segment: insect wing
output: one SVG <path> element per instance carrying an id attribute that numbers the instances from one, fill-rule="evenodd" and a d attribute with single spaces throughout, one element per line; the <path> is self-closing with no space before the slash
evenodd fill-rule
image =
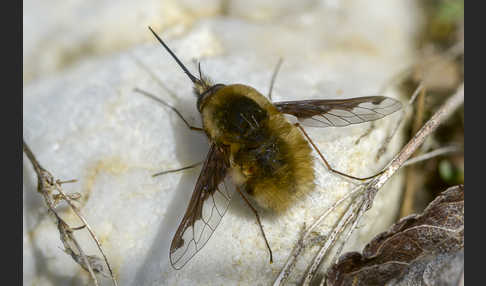
<path id="1" fill-rule="evenodd" d="M 319 127 L 339 127 L 376 120 L 384 117 L 400 109 L 402 105 L 398 100 L 383 96 L 372 96 L 368 97 L 362 97 L 338 100 L 313 100 L 291 101 L 278 102 L 273 103 L 280 112 L 292 115 L 298 118 L 301 123 L 306 126 Z"/>
<path id="2" fill-rule="evenodd" d="M 229 167 L 229 158 L 225 149 L 221 149 L 214 144 L 212 144 L 205 161 L 198 179 L 190 201 L 185 214 L 173 238 L 170 249 L 170 259 L 172 266 L 176 269 L 181 269 L 206 243 L 213 233 L 227 210 L 234 188 L 227 175 Z"/>

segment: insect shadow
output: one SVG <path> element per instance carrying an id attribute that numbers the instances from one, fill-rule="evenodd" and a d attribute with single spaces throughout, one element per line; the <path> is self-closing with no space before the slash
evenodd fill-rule
<path id="1" fill-rule="evenodd" d="M 153 273 L 160 273 L 166 269 L 172 268 L 168 259 L 170 243 L 184 214 L 183 211 L 191 197 L 196 182 L 202 166 L 198 166 L 174 173 L 165 174 L 160 176 L 169 176 L 169 180 L 178 180 L 177 186 L 172 190 L 173 194 L 165 215 L 160 222 L 160 226 L 149 248 L 149 252 L 138 270 L 134 280 L 142 285 L 149 284 L 154 281 L 148 281 L 149 277 L 154 277 Z M 175 146 L 176 163 L 171 165 L 183 167 L 203 161 L 209 149 L 208 138 L 202 133 L 191 130 L 170 110 L 165 106 L 157 104 L 158 112 L 164 113 L 164 118 L 169 122 Z M 202 126 L 201 122 L 193 116 L 198 113 L 195 108 L 191 108 L 196 100 L 195 96 L 187 96 L 174 92 L 157 78 L 154 78 L 161 88 L 152 91 L 154 95 L 168 101 L 187 118 L 190 124 L 196 126 Z M 255 232 L 258 232 L 258 226 L 255 222 L 254 215 L 242 199 L 235 194 L 231 199 L 228 211 L 250 223 L 254 224 Z M 265 221 L 272 219 L 273 215 L 256 204 L 255 209 L 265 217 Z M 214 262 L 214 265 L 205 264 L 205 270 L 210 271 L 210 268 L 221 269 L 221 263 Z M 154 77 L 150 70 L 139 60 L 135 59 L 136 63 Z M 268 261 L 263 260 L 262 265 L 268 265 Z M 191 95 L 190 91 L 180 91 Z M 152 179 L 157 182 L 158 175 Z M 153 261 L 160 261 L 158 264 Z"/>
<path id="2" fill-rule="evenodd" d="M 166 215 L 162 219 L 159 224 L 159 228 L 152 241 L 149 251 L 137 272 L 133 281 L 140 285 L 149 285 L 155 281 L 149 281 L 150 277 L 159 277 L 161 272 L 172 268 L 168 259 L 170 242 L 184 214 L 184 209 L 189 201 L 194 188 L 195 183 L 201 170 L 201 165 L 187 170 L 181 171 L 176 174 L 166 174 L 162 176 L 172 176 L 171 180 L 178 180 L 178 184 L 172 191 L 173 195 L 166 211 Z M 176 154 L 177 162 L 186 163 L 202 161 L 209 150 L 209 146 L 204 135 L 189 130 L 176 118 L 172 119 L 172 113 L 168 112 L 167 116 L 174 127 L 173 134 L 176 147 Z M 229 210 L 227 211 L 245 220 L 245 224 L 248 223 L 253 224 L 256 233 L 258 233 L 258 226 L 255 222 L 254 215 L 242 199 L 235 194 L 231 200 Z M 210 273 L 215 272 L 218 268 L 220 272 L 222 267 L 228 267 L 228 271 L 232 271 L 232 267 L 216 261 L 210 262 L 205 263 L 204 270 Z M 257 205 L 255 205 L 267 225 L 273 216 L 269 211 L 267 217 L 267 211 Z M 267 260 L 261 260 L 254 263 L 261 263 L 262 267 L 269 264 Z M 207 281 L 199 281 L 203 284 L 206 283 L 210 284 L 212 281 L 209 276 Z M 175 107 L 180 108 L 181 103 L 176 103 Z M 220 232 L 224 232 L 224 229 L 219 229 Z M 214 247 L 212 251 L 217 251 Z M 161 112 L 167 112 L 162 109 Z M 154 261 L 160 261 L 155 264 Z M 153 180 L 157 180 L 156 176 Z"/>
<path id="3" fill-rule="evenodd" d="M 160 273 L 166 269 L 170 268 L 169 259 L 169 248 L 171 240 L 176 230 L 178 225 L 184 214 L 183 210 L 190 198 L 201 167 L 197 167 L 174 174 L 167 174 L 162 176 L 169 176 L 169 181 L 178 180 L 177 186 L 169 192 L 173 194 L 167 206 L 166 213 L 159 223 L 159 228 L 153 240 L 148 252 L 135 277 L 135 282 L 140 285 L 147 285 L 154 282 L 146 280 L 150 277 L 158 277 L 153 273 Z M 187 165 L 204 160 L 204 156 L 209 151 L 209 146 L 204 135 L 190 130 L 175 116 L 163 106 L 155 106 L 159 112 L 163 113 L 173 133 L 172 135 L 174 140 L 176 163 L 170 165 Z M 182 98 L 173 103 L 177 109 L 186 111 L 182 106 L 191 106 L 191 103 L 185 101 L 180 94 L 177 98 Z M 161 97 L 167 96 L 167 92 L 159 89 L 158 95 Z M 158 177 L 153 177 L 154 182 L 157 183 Z M 154 261 L 161 261 L 155 264 Z"/>

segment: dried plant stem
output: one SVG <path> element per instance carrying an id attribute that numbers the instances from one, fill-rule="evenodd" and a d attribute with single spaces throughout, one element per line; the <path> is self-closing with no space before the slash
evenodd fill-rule
<path id="1" fill-rule="evenodd" d="M 326 240 L 314 258 L 308 270 L 302 285 L 306 286 L 310 285 L 311 282 L 323 260 L 328 252 L 336 242 L 339 236 L 346 228 L 352 220 L 356 213 L 356 205 L 353 203 L 351 203 L 344 214 L 340 219 L 329 235 L 328 235 Z"/>
<path id="2" fill-rule="evenodd" d="M 358 186 L 350 192 L 337 201 L 319 217 L 308 229 L 305 233 L 305 237 L 309 237 L 309 236 L 314 229 L 315 228 L 333 211 L 341 204 L 348 199 L 353 197 L 355 195 L 360 191 L 361 186 Z"/>
<path id="3" fill-rule="evenodd" d="M 394 137 L 398 131 L 407 113 L 411 108 L 413 104 L 417 97 L 420 93 L 425 87 L 422 81 L 417 87 L 411 97 L 404 109 L 400 114 L 400 116 L 391 132 L 384 140 L 376 155 L 376 161 L 378 161 L 384 153 L 385 153 L 390 142 Z"/>
<path id="4" fill-rule="evenodd" d="M 334 256 L 330 265 L 334 265 L 337 261 L 338 260 L 343 249 L 346 243 L 349 239 L 354 229 L 356 229 L 359 222 L 362 217 L 362 215 L 366 210 L 365 206 L 366 205 L 362 204 L 359 207 L 359 211 L 358 211 L 352 224 L 348 229 L 345 235 L 341 241 L 339 246 L 337 250 L 334 255 Z M 327 276 L 326 278 L 326 275 L 321 281 L 320 286 L 321 286 L 325 285 Z M 363 199 L 358 201 L 363 202 Z"/>
<path id="5" fill-rule="evenodd" d="M 448 146 L 440 148 L 439 148 L 435 150 L 419 155 L 407 160 L 402 166 L 403 167 L 418 163 L 441 155 L 453 153 L 461 151 L 461 150 L 462 149 L 457 146 Z"/>
<path id="6" fill-rule="evenodd" d="M 418 148 L 432 132 L 434 132 L 440 124 L 446 120 L 464 101 L 464 84 L 461 84 L 454 95 L 450 97 L 422 127 L 406 145 L 402 149 L 389 164 L 389 165 L 383 173 L 374 179 L 367 185 L 366 189 L 371 191 L 370 194 L 374 196 L 376 193 L 386 182 L 405 162 Z"/>
<path id="7" fill-rule="evenodd" d="M 403 195 L 403 199 L 401 208 L 400 213 L 400 217 L 403 217 L 413 212 L 413 204 L 415 196 L 417 189 L 418 182 L 417 181 L 420 177 L 413 165 L 412 167 L 407 170 L 406 175 L 406 186 L 405 191 Z M 425 96 L 426 90 L 424 87 L 419 94 L 418 99 L 416 103 L 416 115 L 414 119 L 412 130 L 412 134 L 415 134 L 419 129 L 423 123 Z M 418 153 L 416 152 L 411 157 Z"/>
<path id="8" fill-rule="evenodd" d="M 39 164 L 29 146 L 23 140 L 23 149 L 27 156 L 31 162 L 37 175 L 38 181 L 38 187 L 37 189 L 43 196 L 47 206 L 50 213 L 54 214 L 58 228 L 60 232 L 62 242 L 71 252 L 69 244 L 67 241 L 71 241 L 75 245 L 77 250 L 80 254 L 81 258 L 84 262 L 81 266 L 86 267 L 92 278 L 95 284 L 95 285 L 99 285 L 98 281 L 88 260 L 88 259 L 73 236 L 69 236 L 70 229 L 68 225 L 62 219 L 55 210 L 55 206 L 53 201 L 50 196 L 53 190 L 57 188 L 58 182 L 55 181 L 53 176 Z"/>
<path id="9" fill-rule="evenodd" d="M 62 190 L 63 189 L 58 189 L 59 193 L 63 195 L 64 199 L 70 206 L 73 211 L 83 223 L 86 228 L 95 242 L 106 263 L 107 266 L 111 277 L 115 286 L 117 286 L 117 283 L 115 277 L 114 279 L 113 271 L 103 250 L 100 242 L 92 229 L 85 218 L 84 217 L 80 212 L 77 207 L 73 205 L 71 201 Z"/>
<path id="10" fill-rule="evenodd" d="M 53 214 L 60 233 L 60 238 L 65 248 L 64 251 L 70 255 L 81 267 L 89 272 L 93 280 L 95 285 L 99 285 L 95 272 L 106 275 L 104 268 L 99 262 L 99 257 L 86 255 L 73 235 L 73 231 L 85 228 L 87 228 L 91 236 L 96 243 L 100 252 L 104 256 L 104 261 L 108 269 L 114 285 L 117 286 L 116 278 L 115 280 L 112 269 L 104 252 L 99 241 L 84 217 L 72 202 L 73 198 L 80 197 L 77 195 L 68 195 L 64 193 L 61 186 L 64 183 L 73 182 L 76 180 L 71 180 L 65 181 L 55 180 L 51 173 L 42 167 L 27 144 L 23 140 L 23 150 L 32 164 L 38 179 L 37 191 L 42 194 L 48 208 L 49 213 Z M 84 224 L 80 227 L 72 228 L 60 217 L 55 208 L 59 200 L 67 202 L 73 211 Z M 59 194 L 51 194 L 56 190 Z"/>
<path id="11" fill-rule="evenodd" d="M 307 245 L 307 243 L 314 229 L 331 213 L 340 205 L 347 200 L 357 194 L 361 186 L 359 186 L 353 190 L 337 201 L 315 220 L 313 224 L 308 228 L 302 232 L 302 234 L 300 238 L 290 254 L 289 258 L 276 279 L 273 284 L 275 286 L 279 285 L 283 285 L 286 281 L 291 272 L 294 267 L 298 257 L 302 251 Z M 305 223 L 303 228 L 305 229 Z"/>
<path id="12" fill-rule="evenodd" d="M 352 222 L 351 226 L 344 237 L 341 241 L 340 245 L 333 257 L 331 264 L 332 266 L 337 261 L 345 245 L 352 233 L 354 229 L 356 229 L 359 222 L 362 217 L 362 216 L 366 210 L 365 206 L 362 202 L 363 202 L 362 198 L 361 200 L 358 200 L 357 205 L 359 205 L 358 207 L 358 211 L 356 214 L 355 218 Z"/>
<path id="13" fill-rule="evenodd" d="M 437 127 L 449 117 L 464 101 L 464 84 L 461 84 L 454 95 L 453 94 L 420 129 L 414 136 L 402 149 L 389 164 L 384 172 L 363 186 L 363 196 L 358 197 L 359 202 L 353 202 L 353 204 L 360 204 L 359 212 L 355 216 L 351 217 L 354 221 L 349 233 L 347 236 L 349 237 L 356 227 L 358 222 L 363 216 L 365 211 L 371 207 L 376 194 L 391 177 L 423 143 L 428 136 L 437 129 Z M 310 277 L 309 281 L 313 278 L 314 277 Z"/>
<path id="14" fill-rule="evenodd" d="M 375 178 L 359 186 L 351 191 L 349 195 L 338 201 L 320 217 L 311 226 L 302 236 L 293 250 L 288 260 L 273 285 L 283 285 L 288 277 L 299 255 L 306 246 L 306 239 L 312 230 L 339 205 L 344 201 L 352 196 L 350 203 L 341 219 L 328 236 L 324 245 L 319 251 L 312 263 L 303 283 L 305 285 L 309 285 L 323 260 L 327 255 L 336 241 L 346 228 L 350 226 L 344 237 L 344 242 L 348 239 L 356 227 L 366 211 L 371 207 L 376 194 L 398 169 L 404 165 L 408 158 L 412 155 L 431 133 L 455 111 L 464 101 L 464 83 L 457 90 L 421 128 L 414 136 L 391 161 L 382 173 Z M 333 260 L 334 263 L 343 247 L 341 244 Z M 420 85 L 417 89 L 416 94 L 421 90 Z"/>

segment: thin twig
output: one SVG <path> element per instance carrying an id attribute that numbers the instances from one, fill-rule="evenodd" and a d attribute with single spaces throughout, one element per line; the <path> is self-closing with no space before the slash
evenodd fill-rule
<path id="1" fill-rule="evenodd" d="M 357 194 L 361 187 L 362 186 L 358 186 L 350 192 L 337 201 L 328 209 L 311 225 L 307 231 L 306 231 L 305 235 L 307 238 L 314 229 L 318 225 L 333 211 L 343 202 L 347 200 L 349 198 Z"/>
<path id="2" fill-rule="evenodd" d="M 376 193 L 388 180 L 405 162 L 418 148 L 432 132 L 434 132 L 440 124 L 446 120 L 464 101 L 464 83 L 459 87 L 454 95 L 450 97 L 422 127 L 406 145 L 402 149 L 389 164 L 385 172 L 384 172 L 368 184 L 367 189 L 373 197 Z"/>
<path id="3" fill-rule="evenodd" d="M 37 175 L 38 180 L 37 191 L 43 195 L 45 201 L 48 208 L 49 213 L 52 213 L 56 219 L 56 223 L 60 232 L 60 236 L 61 242 L 66 246 L 64 247 L 73 253 L 76 253 L 71 250 L 71 247 L 68 241 L 75 242 L 74 237 L 68 235 L 69 231 L 69 227 L 61 218 L 57 213 L 54 208 L 54 203 L 50 196 L 52 191 L 56 189 L 56 182 L 50 172 L 43 168 L 37 160 L 35 156 L 28 145 L 23 140 L 23 149 L 27 156 L 31 162 Z M 82 251 L 78 248 L 78 244 L 75 244 L 78 251 L 84 264 L 94 281 L 94 285 L 99 285 L 98 281 L 89 262 L 87 258 Z M 83 266 L 83 263 L 79 265 Z"/>
<path id="4" fill-rule="evenodd" d="M 368 210 L 372 205 L 376 194 L 391 177 L 394 174 L 400 169 L 407 160 L 422 144 L 429 135 L 436 130 L 438 126 L 448 118 L 464 101 L 464 84 L 461 84 L 454 95 L 450 97 L 422 127 L 406 145 L 401 150 L 389 164 L 385 171 L 374 179 L 365 185 L 363 192 L 364 196 L 359 197 L 363 204 L 356 217 L 356 222 L 360 220 L 366 210 Z M 352 224 L 351 233 L 353 232 L 357 224 Z"/>
<path id="5" fill-rule="evenodd" d="M 413 204 L 418 184 L 417 179 L 421 177 L 419 177 L 416 169 L 413 166 L 406 171 L 406 187 L 402 197 L 403 197 L 400 212 L 400 217 L 403 217 L 413 212 Z M 419 94 L 418 99 L 416 103 L 416 110 L 413 123 L 412 132 L 411 134 L 415 134 L 423 124 L 424 111 L 425 107 L 425 100 L 426 88 L 423 88 Z M 418 151 L 411 156 L 414 157 Z"/>
<path id="6" fill-rule="evenodd" d="M 390 162 L 383 172 L 377 177 L 353 190 L 354 195 L 355 193 L 363 194 L 351 203 L 346 213 L 340 220 L 340 225 L 334 228 L 324 246 L 314 260 L 316 262 L 307 276 L 304 280 L 310 282 L 314 276 L 309 274 L 315 274 L 318 267 L 317 258 L 321 260 L 329 252 L 331 244 L 335 242 L 337 238 L 332 237 L 340 233 L 352 222 L 350 230 L 346 234 L 346 238 L 350 236 L 366 211 L 371 207 L 376 194 L 381 188 L 398 170 L 418 148 L 432 132 L 454 112 L 464 101 L 464 83 L 457 90 L 422 127 L 415 135 Z M 291 256 L 274 283 L 274 285 L 282 285 L 288 277 L 298 255 L 302 249 L 306 247 L 304 237 L 309 232 L 305 232 L 304 236 L 300 239 L 298 244 L 292 252 Z M 340 200 L 332 207 L 334 208 L 344 200 Z M 357 210 L 352 215 L 348 214 L 350 210 Z M 327 216 L 330 213 L 326 211 L 323 216 Z M 359 206 L 357 209 L 352 206 Z M 317 225 L 317 222 L 310 227 Z"/>
<path id="7" fill-rule="evenodd" d="M 419 155 L 407 160 L 402 166 L 403 167 L 407 166 L 433 158 L 441 155 L 453 153 L 461 151 L 461 150 L 462 149 L 457 146 L 448 146 L 440 148 L 439 148 L 435 150 Z"/>
<path id="8" fill-rule="evenodd" d="M 27 144 L 23 140 L 23 150 L 32 164 L 37 175 L 38 182 L 37 189 L 43 196 L 48 208 L 49 213 L 53 214 L 60 233 L 60 238 L 65 248 L 64 251 L 70 255 L 81 267 L 89 272 L 93 280 L 95 285 L 99 284 L 94 272 L 104 274 L 104 267 L 99 263 L 100 259 L 95 256 L 86 256 L 74 236 L 72 232 L 86 227 L 90 233 L 91 237 L 95 240 L 107 266 L 112 280 L 115 286 L 118 286 L 107 258 L 103 251 L 99 242 L 91 228 L 86 220 L 72 203 L 72 197 L 76 198 L 78 195 L 65 194 L 60 186 L 64 183 L 74 182 L 75 180 L 62 181 L 60 180 L 55 180 L 51 173 L 42 167 Z M 65 200 L 83 223 L 83 226 L 74 228 L 70 227 L 59 215 L 56 211 L 55 207 L 60 199 Z M 57 191 L 59 194 L 52 194 L 53 191 Z M 73 245 L 75 249 L 73 251 Z"/>
<path id="9" fill-rule="evenodd" d="M 340 254 L 342 251 L 345 245 L 352 233 L 354 229 L 356 229 L 359 222 L 362 217 L 363 214 L 366 210 L 363 203 L 359 205 L 357 214 L 351 226 L 345 236 L 341 241 L 340 247 L 337 250 L 332 260 L 331 265 L 333 265 L 339 258 Z M 361 201 L 363 200 L 359 200 L 358 205 Z"/>
<path id="10" fill-rule="evenodd" d="M 74 237 L 72 229 L 69 226 L 65 221 L 61 219 L 59 215 L 52 209 L 49 210 L 54 214 L 57 219 L 57 223 L 61 241 L 65 247 L 64 250 L 67 253 L 84 269 L 88 271 L 93 280 L 95 285 L 99 285 L 93 269 L 92 265 L 77 241 Z M 76 247 L 77 252 L 72 250 L 71 242 Z M 81 260 L 78 258 L 81 257 Z"/>
<path id="11" fill-rule="evenodd" d="M 386 81 L 383 85 L 379 90 L 377 94 L 385 94 L 386 91 L 397 83 L 402 81 L 406 78 L 410 76 L 413 71 L 413 66 L 410 66 L 403 69 Z M 400 118 L 396 121 L 396 125 L 393 130 L 386 138 L 380 149 L 376 158 L 377 162 L 381 156 L 385 153 L 386 149 L 382 150 L 381 149 L 385 148 L 394 136 L 400 124 L 403 119 L 404 115 L 403 110 L 400 115 Z M 368 136 L 374 130 L 376 122 L 372 121 L 367 130 L 364 134 L 363 134 L 355 141 L 355 145 L 359 144 L 362 139 Z"/>
<path id="12" fill-rule="evenodd" d="M 362 204 L 359 206 L 359 210 L 356 215 L 352 220 L 352 224 L 348 229 L 345 235 L 341 241 L 339 246 L 337 250 L 334 254 L 334 256 L 330 264 L 330 265 L 334 265 L 337 261 L 338 260 L 343 249 L 353 232 L 354 229 L 356 229 L 359 222 L 362 217 L 362 215 L 366 210 L 365 206 L 366 205 Z M 327 277 L 325 275 L 321 281 L 320 286 L 321 286 L 325 285 Z"/>
<path id="13" fill-rule="evenodd" d="M 103 250 L 101 244 L 98 239 L 94 232 L 90 226 L 87 221 L 77 208 L 77 207 L 73 205 L 71 201 L 64 192 L 60 189 L 58 189 L 59 193 L 60 193 L 64 196 L 65 200 L 70 206 L 73 211 L 84 224 L 86 228 L 97 245 L 97 246 L 105 261 L 109 271 L 112 279 L 115 286 L 117 286 L 117 283 L 115 277 L 114 279 L 113 271 Z"/>
<path id="14" fill-rule="evenodd" d="M 355 210 L 355 206 L 352 202 L 348 207 L 346 211 L 328 236 L 324 244 L 319 250 L 309 268 L 306 275 L 302 285 L 308 286 L 315 275 L 322 261 L 330 249 L 334 244 L 337 240 L 339 236 L 345 229 L 351 221 L 354 215 L 356 214 Z"/>
<path id="15" fill-rule="evenodd" d="M 406 114 L 411 108 L 413 104 L 413 103 L 424 87 L 424 85 L 422 81 L 417 87 L 411 97 L 404 109 L 400 114 L 399 120 L 395 121 L 395 125 L 390 134 L 384 139 L 382 144 L 378 151 L 377 150 L 376 161 L 380 159 L 383 154 L 385 154 L 389 144 L 396 134 L 403 122 Z"/>
<path id="16" fill-rule="evenodd" d="M 291 272 L 295 265 L 298 257 L 307 244 L 307 242 L 315 228 L 331 213 L 340 205 L 345 201 L 351 197 L 357 194 L 361 186 L 357 187 L 336 202 L 316 219 L 310 227 L 304 231 L 302 231 L 302 235 L 293 249 L 286 263 L 280 272 L 273 284 L 275 286 L 279 285 L 283 285 L 286 281 Z"/>
<path id="17" fill-rule="evenodd" d="M 293 249 L 286 263 L 282 269 L 278 276 L 274 282 L 273 286 L 282 285 L 286 282 L 287 279 L 290 274 L 291 270 L 295 267 L 295 264 L 297 260 L 297 258 L 305 247 L 304 240 L 305 236 L 304 235 L 305 223 L 304 223 L 300 237 Z"/>

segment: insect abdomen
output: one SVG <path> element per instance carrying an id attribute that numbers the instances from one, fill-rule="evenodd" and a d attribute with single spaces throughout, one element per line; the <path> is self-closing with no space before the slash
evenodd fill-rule
<path id="1" fill-rule="evenodd" d="M 245 190 L 263 207 L 277 211 L 284 211 L 296 200 L 301 196 L 314 188 L 314 171 L 312 161 L 311 149 L 308 143 L 303 137 L 298 129 L 286 121 L 284 117 L 280 115 L 271 118 L 268 125 L 269 139 L 257 149 L 258 154 L 250 154 L 249 158 L 256 158 L 255 164 L 257 172 L 248 175 L 245 185 Z M 247 166 L 252 164 L 247 161 L 242 164 L 243 173 Z"/>

